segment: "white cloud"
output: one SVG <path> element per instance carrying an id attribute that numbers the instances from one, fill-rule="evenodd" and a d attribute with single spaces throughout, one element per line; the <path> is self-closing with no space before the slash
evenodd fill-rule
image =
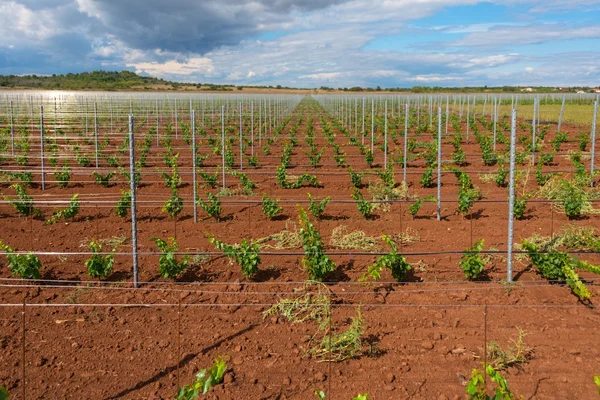
<path id="1" fill-rule="evenodd" d="M 457 41 L 450 43 L 450 45 L 461 47 L 470 47 L 474 46 L 489 47 L 493 47 L 518 44 L 523 45 L 547 42 L 549 41 L 579 39 L 586 38 L 600 38 L 600 25 L 572 26 L 560 23 L 547 23 L 545 24 L 531 24 L 524 26 L 496 26 L 484 31 L 480 31 L 468 34 Z"/>
<path id="2" fill-rule="evenodd" d="M 525 67 L 525 71 L 529 73 L 533 71 L 534 69 L 532 67 L 528 66 L 529 67 Z"/>
<path id="3" fill-rule="evenodd" d="M 248 72 L 248 73 L 246 77 L 249 79 L 255 77 L 256 75 L 256 73 L 251 70 L 249 71 Z"/>
<path id="4" fill-rule="evenodd" d="M 129 66 L 134 67 L 137 73 L 146 73 L 158 77 L 164 77 L 174 75 L 184 75 L 188 76 L 197 74 L 198 75 L 210 76 L 215 74 L 215 69 L 211 59 L 200 57 L 195 57 L 183 62 L 173 60 L 162 63 L 156 62 L 146 62 L 130 63 L 126 65 Z"/>

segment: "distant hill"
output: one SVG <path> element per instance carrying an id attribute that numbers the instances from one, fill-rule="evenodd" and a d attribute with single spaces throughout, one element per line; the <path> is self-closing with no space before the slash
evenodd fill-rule
<path id="1" fill-rule="evenodd" d="M 385 92 L 426 93 L 480 93 L 484 92 L 509 93 L 517 93 L 524 92 L 528 93 L 585 92 L 594 92 L 594 90 L 587 87 L 572 87 L 566 88 L 544 87 L 521 87 L 513 86 L 491 87 L 437 87 L 415 86 L 411 88 L 373 88 L 353 86 L 355 87 L 334 88 L 323 86 L 313 89 L 301 89 L 278 85 L 274 86 L 262 86 L 256 85 L 250 86 L 202 83 L 187 83 L 175 82 L 157 78 L 142 76 L 130 71 L 125 70 L 121 71 L 97 71 L 44 76 L 36 75 L 0 75 L 0 88 L 63 90 L 106 90 L 110 91 L 123 90 L 171 90 L 194 91 L 268 91 L 277 90 L 299 92 L 310 90 L 317 92 Z M 595 89 L 597 93 L 600 89 Z"/>
<path id="2" fill-rule="evenodd" d="M 98 90 L 171 89 L 175 89 L 183 87 L 200 88 L 200 84 L 187 84 L 163 80 L 158 78 L 141 76 L 133 72 L 124 70 L 120 72 L 112 71 L 98 71 L 79 73 L 70 73 L 63 75 L 39 76 L 41 75 L 0 75 L 0 87 L 19 88 L 46 89 L 71 90 Z"/>

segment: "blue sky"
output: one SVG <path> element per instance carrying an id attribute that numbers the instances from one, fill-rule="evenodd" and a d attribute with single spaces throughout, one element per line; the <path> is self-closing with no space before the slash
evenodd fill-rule
<path id="1" fill-rule="evenodd" d="M 170 0 L 0 0 L 0 74 L 43 74 L 122 69 L 178 81 L 309 87 L 379 86 L 383 87 L 505 85 L 600 86 L 600 1 L 582 0 L 510 0 L 482 2 L 475 0 L 247 0 Z"/>

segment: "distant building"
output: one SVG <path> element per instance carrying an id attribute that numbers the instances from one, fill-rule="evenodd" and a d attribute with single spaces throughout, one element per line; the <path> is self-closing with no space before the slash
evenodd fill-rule
<path id="1" fill-rule="evenodd" d="M 525 88 L 521 89 L 521 92 L 533 92 L 533 88 L 529 87 L 527 88 Z"/>

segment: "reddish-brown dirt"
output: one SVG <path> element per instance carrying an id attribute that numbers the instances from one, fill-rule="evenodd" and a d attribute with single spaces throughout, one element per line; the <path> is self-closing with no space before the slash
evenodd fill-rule
<path id="1" fill-rule="evenodd" d="M 102 188 L 93 182 L 94 167 L 81 168 L 73 161 L 72 183 L 64 190 L 51 181 L 43 192 L 36 183 L 30 192 L 48 216 L 54 207 L 43 202 L 79 194 L 83 206 L 75 220 L 45 226 L 43 220 L 18 217 L 10 204 L 0 204 L 1 240 L 17 250 L 64 254 L 42 254 L 42 286 L 12 280 L 3 257 L 0 263 L 0 348 L 0 382 L 17 398 L 56 398 L 114 399 L 173 398 L 179 385 L 188 384 L 199 369 L 208 367 L 219 354 L 229 356 L 226 380 L 204 397 L 223 399 L 313 399 L 315 389 L 323 389 L 330 399 L 348 399 L 367 391 L 373 399 L 420 398 L 465 398 L 465 381 L 485 360 L 485 344 L 494 341 L 508 347 L 520 328 L 526 332 L 525 343 L 535 351 L 526 365 L 503 372 L 514 392 L 533 399 L 590 399 L 597 393 L 592 377 L 600 372 L 600 353 L 595 339 L 600 317 L 593 303 L 600 293 L 590 273 L 581 273 L 592 293 L 592 306 L 581 305 L 566 286 L 546 283 L 524 260 L 514 263 L 515 285 L 499 282 L 506 279 L 506 261 L 495 256 L 486 267 L 487 280 L 468 283 L 458 265 L 463 250 L 482 237 L 487 247 L 505 251 L 507 240 L 507 189 L 479 180 L 479 174 L 496 172 L 497 167 L 483 167 L 475 139 L 463 145 L 471 163 L 464 168 L 485 196 L 466 218 L 456 212 L 458 183 L 453 173 L 444 171 L 442 191 L 442 221 L 436 221 L 436 204 L 426 202 L 415 219 L 407 212 L 411 202 L 394 202 L 388 211 L 376 210 L 374 219 L 365 220 L 350 200 L 350 179 L 345 168 L 336 168 L 331 147 L 323 140 L 318 108 L 313 109 L 317 144 L 326 147 L 319 169 L 309 166 L 304 137 L 309 109 L 302 103 L 267 156 L 256 146 L 260 167 L 244 169 L 257 186 L 254 196 L 223 197 L 223 221 L 214 221 L 198 208 L 199 222 L 193 223 L 190 151 L 182 140 L 174 141 L 183 182 L 178 192 L 185 199 L 184 210 L 175 221 L 160 210 L 169 193 L 156 169 L 164 169 L 162 148 L 152 147 L 138 194 L 138 235 L 141 289 L 131 289 L 131 256 L 127 244 L 117 249 L 114 273 L 101 283 L 88 282 L 83 253 L 92 238 L 131 237 L 131 222 L 115 215 L 113 207 L 128 183 L 120 176 L 112 187 Z M 228 243 L 238 243 L 244 238 L 263 238 L 297 224 L 297 204 L 307 207 L 309 192 L 316 198 L 333 197 L 322 220 L 313 222 L 328 245 L 333 229 L 341 225 L 374 236 L 410 231 L 419 240 L 398 245 L 414 268 L 406 283 L 357 283 L 375 257 L 327 247 L 338 268 L 329 278 L 333 301 L 332 330 L 343 331 L 361 303 L 365 322 L 362 356 L 336 364 L 306 358 L 307 336 L 315 333 L 315 323 L 291 324 L 277 317 L 263 318 L 262 312 L 281 298 L 291 296 L 308 276 L 301 266 L 302 249 L 266 250 L 256 282 L 247 282 L 236 264 L 219 255 L 201 260 L 182 275 L 176 284 L 167 282 L 158 275 L 156 248 L 150 237 L 176 237 L 181 252 L 215 251 L 206 238 L 208 233 Z M 572 221 L 545 202 L 530 200 L 524 220 L 515 221 L 515 241 L 535 234 L 551 236 L 567 224 L 600 227 L 595 215 Z M 276 183 L 275 174 L 288 128 L 304 114 L 288 175 L 299 175 L 306 172 L 316 175 L 322 187 L 285 190 Z M 418 181 L 425 168 L 422 159 L 408 163 L 409 192 L 419 196 L 436 195 L 436 188 L 423 189 Z M 568 128 L 569 140 L 545 171 L 572 171 L 571 162 L 562 156 L 577 148 L 576 128 Z M 336 142 L 347 154 L 346 161 L 356 171 L 369 171 L 363 157 L 336 128 Z M 282 200 L 282 216 L 272 221 L 263 216 L 259 202 L 263 192 Z M 203 168 L 211 173 L 219 165 L 220 156 L 210 155 Z M 525 191 L 532 193 L 537 187 L 532 171 Z M 1 195 L 15 196 L 7 183 L 0 185 Z M 205 139 L 200 139 L 199 154 L 211 151 Z M 441 150 L 447 159 L 454 148 L 446 142 Z M 382 165 L 382 152 L 375 147 L 375 165 Z M 600 261 L 597 253 L 582 258 L 597 265 Z M 396 182 L 402 181 L 402 166 L 395 166 Z M 239 180 L 227 175 L 228 187 L 235 188 Z M 403 143 L 399 134 L 398 145 L 392 145 L 394 156 Z M 431 141 L 431 133 L 424 133 L 417 140 Z M 365 175 L 364 182 L 375 181 L 377 175 Z M 553 138 L 555 127 L 550 127 L 546 142 Z M 204 199 L 207 188 L 200 187 L 199 194 Z M 381 281 L 393 280 L 385 271 Z M 110 170 L 102 160 L 101 171 Z M 10 163 L 3 170 L 19 168 Z M 122 143 L 113 139 L 113 148 Z M 368 197 L 367 187 L 360 190 Z"/>

